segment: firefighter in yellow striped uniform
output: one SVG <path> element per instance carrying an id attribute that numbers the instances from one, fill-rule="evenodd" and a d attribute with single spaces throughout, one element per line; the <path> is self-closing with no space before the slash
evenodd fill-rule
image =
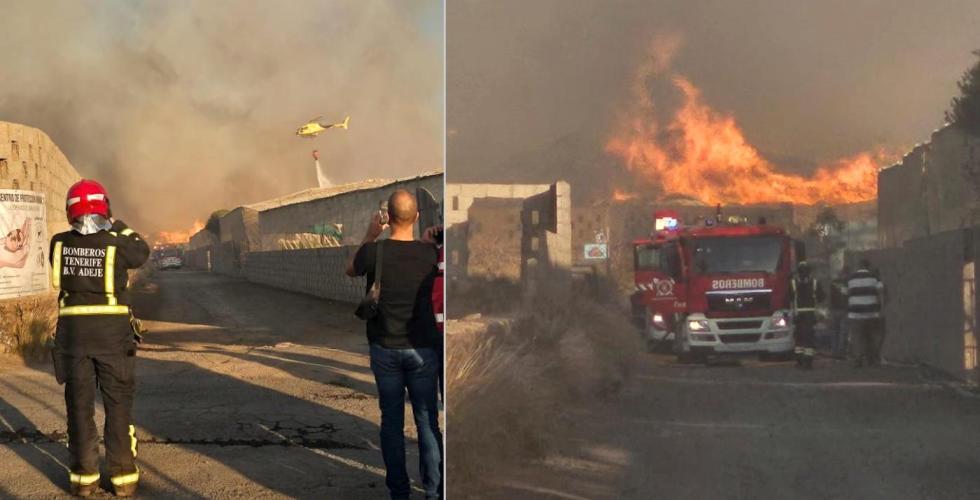
<path id="1" fill-rule="evenodd" d="M 812 368 L 813 361 L 816 353 L 816 339 L 815 328 L 817 320 L 816 311 L 816 306 L 824 300 L 824 291 L 817 280 L 811 276 L 810 267 L 806 261 L 798 263 L 797 274 L 791 282 L 791 294 L 794 318 L 794 335 L 796 343 L 795 350 L 797 361 L 797 366 L 806 369 Z"/>
<path id="2" fill-rule="evenodd" d="M 89 496 L 98 489 L 100 483 L 98 433 L 94 417 L 96 387 L 101 391 L 106 418 L 104 437 L 108 481 L 117 497 L 134 495 L 139 479 L 139 471 L 135 463 L 137 445 L 131 413 L 135 387 L 134 370 L 136 347 L 127 290 L 128 270 L 143 266 L 149 255 L 149 247 L 141 237 L 121 221 L 112 219 L 106 190 L 96 181 L 82 180 L 69 189 L 65 207 L 72 230 L 54 235 L 51 242 L 50 257 L 53 285 L 59 292 L 59 312 L 53 354 L 57 382 L 64 383 L 68 425 L 68 442 L 71 458 L 69 479 L 72 495 Z"/>

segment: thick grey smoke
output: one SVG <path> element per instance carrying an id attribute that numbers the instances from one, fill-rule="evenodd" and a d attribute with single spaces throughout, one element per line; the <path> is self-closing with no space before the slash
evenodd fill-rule
<path id="1" fill-rule="evenodd" d="M 106 181 L 117 214 L 145 232 L 188 228 L 195 219 L 205 219 L 212 210 L 254 202 L 317 185 L 311 150 L 320 149 L 321 160 L 335 183 L 374 177 L 409 176 L 443 166 L 443 73 L 442 6 L 440 1 L 363 0 L 346 2 L 298 1 L 63 1 L 3 1 L 0 40 L 0 119 L 23 123 L 46 130 L 83 175 Z M 350 131 L 331 130 L 312 141 L 292 135 L 300 124 L 321 113 L 325 123 L 351 116 Z"/>
<path id="2" fill-rule="evenodd" d="M 677 37 L 682 41 L 671 66 L 701 89 L 706 103 L 735 117 L 749 141 L 767 157 L 788 170 L 808 173 L 815 166 L 877 147 L 904 148 L 925 140 L 943 121 L 943 113 L 956 90 L 955 82 L 974 59 L 970 52 L 980 47 L 980 2 L 969 0 L 926 2 L 915 0 L 750 0 L 537 0 L 468 0 L 447 4 L 448 152 L 449 180 L 506 180 L 539 181 L 578 177 L 591 186 L 613 172 L 596 172 L 596 165 L 614 166 L 602 150 L 616 112 L 629 103 L 631 78 L 648 56 L 650 41 L 661 36 Z"/>

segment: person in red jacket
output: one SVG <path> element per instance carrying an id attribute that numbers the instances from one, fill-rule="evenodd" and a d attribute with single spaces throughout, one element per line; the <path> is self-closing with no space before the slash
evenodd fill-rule
<path id="1" fill-rule="evenodd" d="M 445 402 L 444 358 L 444 335 L 445 309 L 444 284 L 445 262 L 445 249 L 443 241 L 443 226 L 436 226 L 431 231 L 431 239 L 436 243 L 438 252 L 437 271 L 433 285 L 433 292 L 432 299 L 437 329 L 440 335 L 442 342 L 438 349 L 441 361 L 439 371 L 439 384 L 441 401 Z"/>

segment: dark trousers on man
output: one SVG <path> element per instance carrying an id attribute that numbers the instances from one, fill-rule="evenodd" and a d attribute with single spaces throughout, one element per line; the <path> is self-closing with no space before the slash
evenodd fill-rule
<path id="1" fill-rule="evenodd" d="M 881 319 L 873 318 L 875 319 L 849 319 L 853 351 L 855 356 L 855 364 L 859 366 L 866 364 L 877 364 L 880 360 L 880 350 L 881 345 L 880 330 Z"/>
<path id="2" fill-rule="evenodd" d="M 438 373 L 441 368 L 441 353 L 434 348 L 398 349 L 388 349 L 372 343 L 370 349 L 370 362 L 377 384 L 381 414 L 381 424 L 380 437 L 382 453 L 386 468 L 386 483 L 392 499 L 408 499 L 411 492 L 406 463 L 404 429 L 404 406 L 406 389 L 410 399 L 418 436 L 420 463 L 420 473 L 426 498 L 441 498 L 443 489 L 442 466 L 443 449 L 442 436 L 439 426 L 438 397 Z"/>
<path id="3" fill-rule="evenodd" d="M 797 314 L 795 320 L 795 326 L 794 335 L 796 343 L 795 352 L 799 365 L 809 368 L 812 364 L 815 353 L 816 337 L 815 333 L 816 317 L 813 312 L 802 312 Z"/>
<path id="4" fill-rule="evenodd" d="M 138 475 L 135 463 L 136 451 L 136 438 L 131 416 L 135 385 L 134 373 L 135 353 L 131 350 L 120 354 L 87 356 L 64 355 L 66 374 L 65 396 L 68 420 L 68 442 L 71 459 L 70 469 L 73 481 L 79 475 L 83 484 L 90 484 L 88 480 L 99 473 L 98 433 L 95 421 L 95 392 L 97 387 L 101 393 L 105 412 L 104 437 L 106 460 L 106 469 L 114 487 L 138 482 Z"/>

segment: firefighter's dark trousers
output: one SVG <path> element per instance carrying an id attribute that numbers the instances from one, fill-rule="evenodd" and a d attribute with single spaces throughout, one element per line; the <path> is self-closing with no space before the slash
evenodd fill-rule
<path id="1" fill-rule="evenodd" d="M 135 385 L 134 375 L 135 351 L 131 348 L 118 354 L 108 355 L 83 356 L 64 354 L 66 382 L 65 393 L 68 421 L 68 436 L 72 474 L 90 478 L 99 472 L 98 434 L 95 421 L 95 392 L 98 387 L 102 396 L 105 414 L 104 438 L 106 458 L 106 471 L 115 486 L 136 482 L 138 478 L 135 462 L 136 450 L 136 438 L 131 416 Z"/>
<path id="2" fill-rule="evenodd" d="M 816 314 L 812 312 L 801 312 L 796 314 L 794 335 L 795 339 L 795 353 L 799 356 L 803 356 L 812 358 L 815 354 L 816 339 L 815 336 Z"/>

